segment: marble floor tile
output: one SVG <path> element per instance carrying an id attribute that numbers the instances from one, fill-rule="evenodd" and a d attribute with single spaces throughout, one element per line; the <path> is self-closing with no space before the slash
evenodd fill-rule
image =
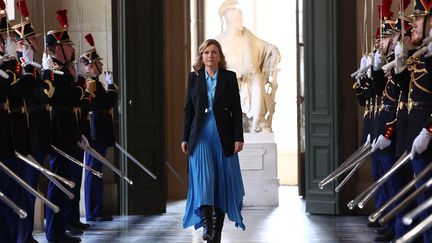
<path id="1" fill-rule="evenodd" d="M 367 218 L 363 216 L 334 216 L 312 215 L 305 213 L 305 203 L 303 199 L 297 196 L 297 187 L 280 187 L 280 207 L 272 208 L 260 207 L 246 208 L 242 211 L 246 227 L 245 231 L 234 227 L 234 223 L 226 220 L 222 237 L 222 242 L 227 243 L 235 242 L 246 243 L 301 243 L 324 242 L 328 243 L 357 242 L 372 242 L 375 235 L 372 228 L 366 228 Z M 81 237 L 83 243 L 120 242 L 140 242 L 173 242 L 180 243 L 201 242 L 201 229 L 195 231 L 192 227 L 184 230 L 181 225 L 185 204 L 185 200 L 167 202 L 167 214 L 151 216 L 116 216 L 112 222 L 91 223 L 91 227 Z M 34 237 L 41 242 L 47 242 L 43 232 L 35 232 Z"/>

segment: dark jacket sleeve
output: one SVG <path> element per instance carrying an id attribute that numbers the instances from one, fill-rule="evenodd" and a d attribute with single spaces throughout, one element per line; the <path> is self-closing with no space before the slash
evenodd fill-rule
<path id="1" fill-rule="evenodd" d="M 184 118 L 182 136 L 182 142 L 188 142 L 190 134 L 192 122 L 195 115 L 194 107 L 191 94 L 192 83 L 194 79 L 198 76 L 193 72 L 192 71 L 189 75 L 187 87 L 187 91 L 185 100 L 184 113 Z"/>
<path id="2" fill-rule="evenodd" d="M 78 107 L 80 107 L 82 99 L 84 98 L 85 92 L 86 87 L 84 86 L 86 85 L 85 80 L 83 81 L 82 79 L 78 79 L 76 83 L 75 81 L 74 87 L 73 85 L 72 96 L 73 106 Z"/>
<path id="3" fill-rule="evenodd" d="M 8 79 L 1 77 L 0 78 L 0 97 L 4 97 L 8 96 L 10 87 L 10 81 Z"/>
<path id="4" fill-rule="evenodd" d="M 50 88 L 49 84 L 46 82 L 52 82 L 49 80 L 45 82 L 45 80 L 41 80 L 41 78 L 38 74 L 35 78 L 31 75 L 25 75 L 26 79 L 30 79 L 29 82 L 33 82 L 35 84 L 32 86 L 31 95 L 32 101 L 36 104 L 48 104 L 49 102 L 49 97 L 47 93 Z"/>
<path id="5" fill-rule="evenodd" d="M 426 129 L 429 131 L 431 131 L 432 129 L 432 114 L 426 121 L 424 127 Z"/>
<path id="6" fill-rule="evenodd" d="M 406 94 L 408 94 L 409 90 L 409 86 L 411 77 L 410 75 L 410 71 L 408 71 L 408 68 L 406 68 L 401 72 L 397 74 L 395 72 L 393 76 L 393 81 L 394 81 L 398 84 L 402 91 L 403 92 Z"/>
<path id="7" fill-rule="evenodd" d="M 116 105 L 117 101 L 117 92 L 113 84 L 108 86 L 108 90 L 105 90 L 105 89 L 100 81 L 97 81 L 97 87 L 95 93 L 95 98 L 91 101 L 94 103 L 94 107 L 97 109 L 110 109 L 114 107 Z"/>
<path id="8" fill-rule="evenodd" d="M 242 113 L 240 101 L 239 87 L 238 86 L 236 75 L 235 73 L 232 73 L 232 77 L 230 74 L 230 82 L 232 86 L 231 91 L 232 89 L 233 95 L 233 112 L 234 132 L 234 137 L 235 141 L 245 142 L 244 141 L 243 133 L 242 120 Z"/>
<path id="9" fill-rule="evenodd" d="M 362 86 L 357 84 L 354 84 L 353 87 L 356 93 L 357 98 L 358 102 L 359 105 L 361 106 L 365 106 L 366 102 L 367 98 L 366 100 L 366 95 L 364 90 Z"/>
<path id="10" fill-rule="evenodd" d="M 33 75 L 32 74 L 28 74 L 26 75 L 21 75 L 20 79 L 17 84 L 16 87 L 21 87 L 19 88 L 20 92 L 20 97 L 27 99 L 30 97 L 31 97 L 32 91 L 36 86 L 36 81 Z"/>
<path id="11" fill-rule="evenodd" d="M 34 82 L 30 80 L 24 80 L 17 76 L 18 78 L 19 79 L 14 79 L 13 74 L 12 76 L 9 72 L 9 77 L 11 85 L 10 89 L 9 98 L 12 106 L 15 105 L 15 102 L 18 101 L 18 103 L 22 103 L 22 99 L 27 99 L 29 96 L 29 91 L 33 85 Z"/>
<path id="12" fill-rule="evenodd" d="M 377 71 L 373 70 L 373 68 L 371 68 L 372 70 L 372 82 L 374 90 L 377 95 L 382 96 L 387 80 L 387 79 L 384 74 L 384 71 L 381 69 Z"/>
<path id="13" fill-rule="evenodd" d="M 355 90 L 358 102 L 360 106 L 364 106 L 366 105 L 366 101 L 370 99 L 372 97 L 371 94 L 372 87 L 370 90 L 370 82 L 368 78 L 364 77 L 361 78 L 353 84 L 353 89 Z"/>

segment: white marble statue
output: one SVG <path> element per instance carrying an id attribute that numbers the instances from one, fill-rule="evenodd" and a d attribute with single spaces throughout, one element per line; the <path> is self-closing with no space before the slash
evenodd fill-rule
<path id="1" fill-rule="evenodd" d="M 277 65 L 280 61 L 280 54 L 277 47 L 258 38 L 249 30 L 243 26 L 242 14 L 241 10 L 235 7 L 237 0 L 226 0 L 219 9 L 219 14 L 223 23 L 225 20 L 226 26 L 216 38 L 220 42 L 227 61 L 227 68 L 236 72 L 239 86 L 242 109 L 244 116 L 244 132 L 272 132 L 272 119 L 275 108 L 275 94 L 277 87 Z"/>

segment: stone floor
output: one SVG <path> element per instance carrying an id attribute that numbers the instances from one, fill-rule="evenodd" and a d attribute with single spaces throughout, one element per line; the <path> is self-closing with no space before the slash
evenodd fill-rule
<path id="1" fill-rule="evenodd" d="M 363 216 L 325 216 L 309 215 L 305 213 L 305 202 L 297 196 L 297 187 L 280 187 L 280 206 L 276 208 L 244 208 L 243 213 L 246 231 L 235 228 L 233 222 L 226 222 L 223 234 L 222 242 L 258 243 L 271 242 L 285 243 L 320 242 L 330 243 L 337 242 L 373 242 L 374 234 L 372 229 L 366 227 L 367 219 Z M 141 242 L 201 242 L 201 229 L 196 231 L 192 228 L 182 229 L 181 225 L 185 200 L 169 202 L 167 206 L 167 214 L 155 216 L 118 216 L 111 222 L 95 223 L 91 224 L 91 228 L 81 236 L 83 242 Z M 33 235 L 39 242 L 46 242 L 44 232 L 38 232 Z"/>

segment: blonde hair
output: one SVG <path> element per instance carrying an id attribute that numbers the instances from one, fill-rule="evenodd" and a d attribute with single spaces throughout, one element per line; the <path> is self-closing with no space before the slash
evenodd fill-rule
<path id="1" fill-rule="evenodd" d="M 218 64 L 218 67 L 221 69 L 226 69 L 226 62 L 225 57 L 222 51 L 222 48 L 220 44 L 217 40 L 213 39 L 207 39 L 199 46 L 197 59 L 195 63 L 193 64 L 193 68 L 196 73 L 198 73 L 198 71 L 204 67 L 203 59 L 202 56 L 204 51 L 207 47 L 211 45 L 215 45 L 218 49 L 219 50 L 220 60 Z"/>

